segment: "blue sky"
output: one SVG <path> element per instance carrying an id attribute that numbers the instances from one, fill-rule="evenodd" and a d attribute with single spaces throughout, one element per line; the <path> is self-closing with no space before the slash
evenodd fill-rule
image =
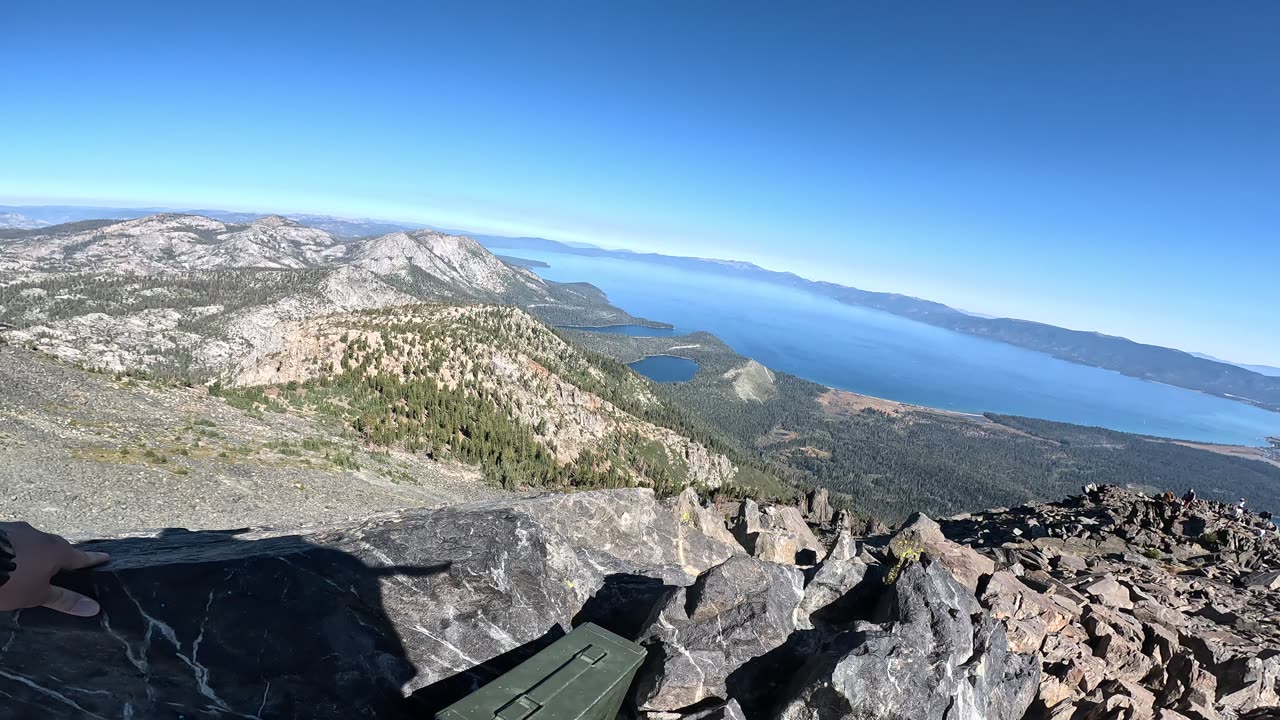
<path id="1" fill-rule="evenodd" d="M 55 3 L 9 0 L 0 19 L 0 202 L 196 206 L 378 217 L 676 253 L 736 258 L 860 287 L 928 297 L 972 311 L 1029 318 L 1252 362 L 1280 365 L 1280 288 L 1280 5 L 1273 2 L 974 2 L 897 3 L 609 2 L 555 3 Z"/>

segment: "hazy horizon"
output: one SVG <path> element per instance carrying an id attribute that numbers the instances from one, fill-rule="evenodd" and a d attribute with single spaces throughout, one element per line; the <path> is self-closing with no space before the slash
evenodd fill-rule
<path id="1" fill-rule="evenodd" d="M 1258 2 L 1211 8 L 1157 6 L 1121 7 L 1097 1 L 1043 9 L 1006 1 L 971 9 L 940 3 L 919 14 L 888 6 L 817 5 L 803 16 L 780 7 L 733 4 L 621 7 L 592 4 L 315 7 L 305 14 L 236 1 L 207 9 L 141 1 L 123 6 L 19 4 L 6 18 L 11 33 L 0 51 L 0 78 L 23 109 L 0 116 L 0 133 L 12 140 L 0 165 L 0 194 L 20 204 L 199 207 L 376 218 L 652 252 L 743 260 L 817 280 L 926 298 L 977 313 L 1022 318 L 1262 365 L 1280 365 L 1280 333 L 1266 333 L 1280 298 L 1273 279 L 1280 264 L 1280 202 L 1279 90 L 1280 50 L 1272 35 L 1280 7 Z"/>
<path id="2" fill-rule="evenodd" d="M 48 205 L 38 205 L 31 203 L 10 202 L 8 198 L 0 197 L 0 207 L 59 207 L 100 208 L 104 210 L 148 210 L 186 212 L 200 210 L 234 213 L 269 215 L 311 215 L 329 217 L 342 220 L 380 222 L 389 224 L 422 225 L 441 228 L 440 224 L 396 219 L 337 215 L 287 210 L 266 210 L 217 208 L 209 206 L 186 208 L 171 207 L 155 204 L 125 205 L 91 205 L 76 203 L 52 203 Z M 1280 371 L 1280 367 L 1269 365 L 1265 363 L 1250 363 L 1228 359 L 1193 349 L 1173 347 L 1191 355 L 1215 362 L 1228 364 L 1258 372 L 1255 368 L 1265 367 L 1270 370 Z M 447 231 L 479 236 L 515 239 L 537 237 L 525 235 L 504 235 L 464 228 L 443 228 Z M 603 250 L 627 252 L 648 252 L 625 247 L 606 247 L 590 243 L 552 238 L 535 238 L 550 240 L 568 245 L 589 246 Z M 969 315 L 990 318 L 1006 318 L 1042 322 L 1036 318 L 982 313 L 948 305 L 953 309 Z M 741 260 L 741 258 L 680 255 L 673 253 L 659 253 L 665 255 L 714 260 Z M 518 248 L 505 248 L 518 257 L 520 253 Z M 777 268 L 760 265 L 763 270 L 782 271 Z M 1088 328 L 1066 328 L 1073 330 L 1094 332 Z M 922 297 L 921 299 L 942 302 L 936 298 Z M 815 279 L 800 275 L 806 279 Z"/>

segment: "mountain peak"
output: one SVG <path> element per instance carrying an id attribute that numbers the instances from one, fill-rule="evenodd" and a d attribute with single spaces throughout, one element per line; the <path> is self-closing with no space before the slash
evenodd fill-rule
<path id="1" fill-rule="evenodd" d="M 38 220 L 22 215 L 16 213 L 0 212 L 0 228 L 25 230 L 30 229 L 36 229 L 50 225 L 50 223 Z"/>
<path id="2" fill-rule="evenodd" d="M 252 222 L 251 225 L 270 227 L 301 227 L 299 223 L 283 216 L 274 214 L 262 217 Z"/>
<path id="3" fill-rule="evenodd" d="M 123 221 L 103 228 L 104 233 L 117 231 L 127 233 L 172 231 L 179 230 L 201 230 L 222 231 L 227 229 L 226 223 L 205 216 L 175 213 L 160 213 L 139 218 Z"/>
<path id="4" fill-rule="evenodd" d="M 454 288 L 466 291 L 470 294 L 500 294 L 510 290 L 518 280 L 513 270 L 470 238 L 429 230 L 395 232 L 369 240 L 355 251 L 356 264 L 380 275 L 407 275 L 413 267 Z"/>

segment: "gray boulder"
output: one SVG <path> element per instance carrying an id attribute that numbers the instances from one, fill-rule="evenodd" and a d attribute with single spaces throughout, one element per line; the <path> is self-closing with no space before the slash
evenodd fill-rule
<path id="1" fill-rule="evenodd" d="M 825 557 L 825 549 L 808 525 L 801 511 L 796 507 L 776 505 L 767 507 L 762 511 L 754 500 L 746 499 L 741 505 L 733 525 L 732 534 L 751 555 L 770 561 L 785 564 L 815 565 Z"/>
<path id="2" fill-rule="evenodd" d="M 808 525 L 799 509 L 791 506 L 774 505 L 767 508 L 762 512 L 761 522 L 764 530 L 782 533 L 794 539 L 799 550 L 809 553 L 810 560 L 804 564 L 814 565 L 825 557 L 826 550 Z"/>
<path id="3" fill-rule="evenodd" d="M 1109 575 L 1105 575 L 1085 582 L 1077 587 L 1095 601 L 1112 608 L 1132 609 L 1134 605 L 1129 590 L 1117 582 L 1115 578 Z"/>
<path id="4" fill-rule="evenodd" d="M 1009 653 L 1003 626 L 980 608 L 972 593 L 950 576 L 941 564 L 928 559 L 907 565 L 883 598 L 878 623 L 860 622 L 810 659 L 798 675 L 778 716 L 786 720 L 884 719 L 941 720 L 1015 720 L 1023 716 L 1036 695 L 1041 670 L 1036 657 Z"/>
<path id="5" fill-rule="evenodd" d="M 811 522 L 821 525 L 829 525 L 835 517 L 835 510 L 830 506 L 829 491 L 823 487 L 808 492 L 805 497 L 805 513 Z"/>
<path id="6" fill-rule="evenodd" d="M 647 711 L 677 711 L 713 698 L 729 700 L 728 678 L 749 662 L 782 646 L 796 628 L 796 609 L 802 598 L 803 577 L 797 569 L 748 557 L 735 557 L 703 574 L 691 587 L 677 589 L 656 611 L 641 639 L 651 650 L 652 661 L 640 672 L 635 691 L 637 708 Z"/>
<path id="7" fill-rule="evenodd" d="M 1280 590 L 1280 570 L 1272 570 L 1268 571 L 1260 571 L 1249 574 L 1241 579 L 1241 584 L 1247 588 L 1256 588 L 1269 591 Z"/>
<path id="8" fill-rule="evenodd" d="M 63 578 L 65 584 L 99 598 L 104 613 L 93 619 L 70 618 L 41 609 L 1 614 L 0 717 L 82 720 L 86 718 L 422 718 L 510 668 L 567 628 L 587 619 L 633 635 L 672 585 L 689 585 L 699 573 L 733 556 L 734 550 L 681 523 L 646 490 L 617 490 L 513 500 L 389 514 L 361 524 L 298 535 L 261 532 L 170 532 L 87 544 L 114 557 L 104 568 Z"/>
<path id="9" fill-rule="evenodd" d="M 756 540 L 762 529 L 762 516 L 758 505 L 755 500 L 748 498 L 743 500 L 735 517 L 731 528 L 732 534 L 747 551 L 754 554 Z"/>
<path id="10" fill-rule="evenodd" d="M 860 557 L 858 545 L 847 532 L 842 532 L 826 558 L 805 587 L 804 596 L 799 608 L 801 627 L 812 627 L 815 623 L 827 625 L 853 619 L 869 593 L 854 592 L 867 579 L 870 566 Z M 872 579 L 878 584 L 880 573 L 877 565 Z"/>
<path id="11" fill-rule="evenodd" d="M 936 522 L 922 513 L 914 513 L 889 541 L 890 557 L 900 562 L 913 560 L 926 554 L 942 565 L 953 577 L 972 592 L 976 592 L 982 578 L 995 572 L 995 564 L 991 559 L 972 550 L 947 540 Z"/>
<path id="12" fill-rule="evenodd" d="M 790 565 L 796 564 L 800 551 L 795 535 L 777 531 L 764 531 L 756 535 L 754 555 L 758 559 L 774 563 Z"/>
<path id="13" fill-rule="evenodd" d="M 685 489 L 674 501 L 673 510 L 676 520 L 682 525 L 694 528 L 707 536 L 738 553 L 743 552 L 743 548 L 729 530 L 722 516 L 714 510 L 702 506 L 695 490 L 691 487 Z"/>

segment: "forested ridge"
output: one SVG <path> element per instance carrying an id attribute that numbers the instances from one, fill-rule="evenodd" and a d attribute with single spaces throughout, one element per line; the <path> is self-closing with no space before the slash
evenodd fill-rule
<path id="1" fill-rule="evenodd" d="M 333 417 L 366 443 L 376 447 L 397 448 L 430 459 L 477 465 L 493 482 L 509 487 L 624 487 L 642 483 L 665 495 L 709 480 L 690 453 L 727 457 L 736 469 L 726 492 L 767 491 L 785 495 L 788 489 L 771 477 L 736 443 L 681 406 L 656 394 L 652 384 L 615 360 L 571 346 L 545 326 L 516 309 L 490 306 L 457 307 L 440 305 L 360 312 L 328 320 L 305 341 L 323 347 L 331 341 L 340 349 L 336 359 L 312 358 L 308 377 L 242 388 L 215 387 L 217 393 L 267 409 L 319 413 Z"/>

